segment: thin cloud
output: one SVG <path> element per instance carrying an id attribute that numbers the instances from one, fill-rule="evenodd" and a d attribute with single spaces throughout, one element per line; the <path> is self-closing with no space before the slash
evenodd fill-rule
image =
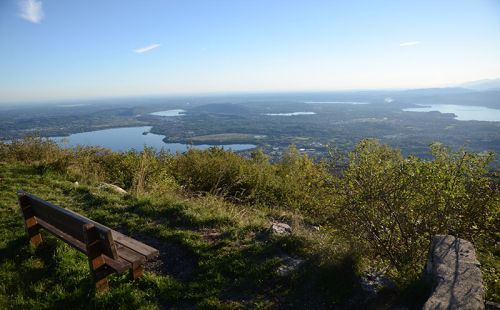
<path id="1" fill-rule="evenodd" d="M 141 48 L 135 49 L 134 52 L 140 54 L 151 51 L 152 50 L 159 47 L 161 45 L 159 44 L 152 44 Z"/>
<path id="2" fill-rule="evenodd" d="M 404 42 L 399 44 L 399 46 L 403 47 L 412 46 L 418 45 L 422 42 L 418 41 L 410 41 L 408 42 Z"/>
<path id="3" fill-rule="evenodd" d="M 40 23 L 43 18 L 44 15 L 42 7 L 42 2 L 38 0 L 20 0 L 19 4 L 21 12 L 20 13 L 20 17 L 30 22 L 35 23 Z"/>

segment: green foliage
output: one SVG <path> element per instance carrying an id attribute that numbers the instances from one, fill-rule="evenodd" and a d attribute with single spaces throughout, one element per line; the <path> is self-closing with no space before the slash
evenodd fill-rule
<path id="1" fill-rule="evenodd" d="M 0 154 L 4 161 L 19 162 L 32 165 L 41 173 L 50 171 L 66 175 L 71 178 L 83 183 L 92 184 L 103 182 L 114 184 L 137 194 L 150 193 L 160 194 L 177 190 L 177 185 L 173 177 L 169 172 L 171 164 L 172 155 L 166 152 L 157 153 L 151 148 L 145 148 L 142 152 L 132 151 L 120 153 L 99 147 L 79 146 L 73 149 L 62 149 L 54 142 L 48 139 L 30 137 L 20 140 L 14 140 L 11 144 L 0 143 Z"/>
<path id="2" fill-rule="evenodd" d="M 433 234 L 450 234 L 477 242 L 491 242 L 492 234 L 495 230 L 495 220 L 499 218 L 498 189 L 486 175 L 488 165 L 492 160 L 492 154 L 472 154 L 464 151 L 454 152 L 437 144 L 430 147 L 435 160 L 427 161 L 413 157 L 403 158 L 399 151 L 371 140 L 366 140 L 361 142 L 351 154 L 348 167 L 337 189 L 341 194 L 341 204 L 337 210 L 337 225 L 351 238 L 374 256 L 380 256 L 386 259 L 403 275 L 412 278 L 421 272 L 430 239 Z"/>
<path id="3" fill-rule="evenodd" d="M 174 158 L 173 166 L 173 173 L 177 180 L 190 191 L 194 191 L 207 192 L 227 197 L 230 196 L 237 199 L 244 196 L 245 189 L 241 181 L 241 177 L 245 164 L 245 159 L 233 153 L 224 151 L 222 148 L 213 147 L 205 151 L 190 149 L 185 153 Z"/>
<path id="4" fill-rule="evenodd" d="M 144 305 L 156 304 L 147 294 L 160 294 L 164 303 L 181 302 L 180 290 L 187 289 L 190 298 L 203 307 L 221 306 L 220 294 L 230 286 L 254 296 L 249 305 L 267 305 L 248 287 L 259 286 L 264 277 L 272 283 L 276 255 L 281 251 L 311 258 L 307 267 L 313 274 L 298 279 L 312 286 L 334 281 L 330 275 L 319 275 L 327 270 L 339 274 L 337 266 L 349 265 L 350 271 L 343 275 L 351 281 L 358 269 L 358 257 L 375 265 L 390 264 L 392 274 L 399 283 L 411 286 L 422 270 L 431 236 L 435 234 L 451 234 L 473 241 L 482 263 L 490 299 L 498 300 L 498 246 L 500 216 L 498 170 L 492 169 L 493 155 L 451 150 L 439 144 L 431 145 L 432 160 L 423 160 L 416 157 L 403 157 L 399 151 L 372 140 L 361 141 L 348 158 L 332 167 L 325 162 L 316 162 L 290 145 L 280 161 L 273 162 L 260 150 L 255 150 L 249 159 L 216 147 L 204 151 L 191 149 L 182 154 L 157 153 L 152 149 L 119 153 L 96 147 L 60 148 L 48 139 L 29 138 L 9 143 L 0 143 L 0 163 L 17 168 L 19 177 L 0 175 L 0 181 L 10 179 L 12 188 L 0 187 L 10 194 L 27 183 L 22 176 L 36 174 L 40 179 L 28 184 L 37 183 L 42 197 L 73 195 L 71 202 L 84 201 L 81 209 L 94 219 L 159 238 L 174 239 L 203 261 L 197 266 L 202 274 L 189 289 L 170 279 L 150 278 L 145 285 L 149 292 L 144 296 L 144 289 L 124 285 L 113 297 L 99 297 L 94 301 L 103 307 L 116 299 L 133 305 L 147 300 Z M 258 239 L 269 219 L 280 218 L 300 228 L 301 234 L 267 243 Z M 117 198 L 108 193 L 93 190 L 102 182 L 116 184 L 132 194 Z M 14 271 L 15 264 L 7 259 L 0 267 L 1 276 L 14 281 L 28 281 Z M 217 230 L 217 237 L 224 232 L 223 240 L 214 248 L 204 235 L 206 230 Z M 327 260 L 328 247 L 346 248 L 337 240 L 349 240 L 350 246 L 335 255 L 336 259 Z M 63 266 L 80 266 L 81 262 L 56 251 Z M 53 178 L 66 184 L 63 189 L 54 190 L 46 184 Z M 54 267 L 61 277 L 71 277 L 71 270 Z M 303 226 L 322 226 L 314 237 Z M 42 282 L 36 282 L 30 290 L 44 292 Z M 81 276 L 70 281 L 74 287 L 86 282 Z M 336 302 L 349 294 L 337 289 Z M 40 262 L 33 260 L 27 263 L 29 268 L 36 269 Z M 5 294 L 14 294 L 10 286 L 0 286 Z M 283 283 L 275 283 L 281 290 L 275 294 L 285 294 Z M 81 292 L 77 290 L 71 293 L 76 300 Z M 55 289 L 50 298 L 58 299 Z M 347 166 L 339 174 L 338 166 Z M 20 298 L 32 293 L 23 291 Z M 338 258 L 347 253 L 353 257 Z M 75 186 L 75 180 L 84 185 Z M 329 245 L 320 244 L 328 239 Z M 258 264 L 248 269 L 248 264 Z"/>
<path id="5" fill-rule="evenodd" d="M 276 164 L 271 164 L 266 156 L 259 150 L 254 152 L 251 159 L 246 159 L 217 147 L 204 151 L 192 149 L 185 153 L 174 157 L 172 167 L 176 180 L 190 191 L 199 192 L 206 192 L 222 196 L 234 201 L 258 204 L 273 207 L 281 207 L 295 209 L 310 212 L 311 215 L 324 213 L 318 206 L 326 206 L 331 202 L 328 181 L 331 177 L 327 172 L 325 164 L 316 164 L 305 155 L 300 155 L 294 146 L 288 149 L 282 161 Z"/>
<path id="6" fill-rule="evenodd" d="M 68 167 L 70 156 L 69 151 L 61 149 L 57 144 L 49 139 L 29 136 L 21 140 L 15 140 L 10 143 L 6 143 L 0 142 L 0 157 L 5 161 L 29 163 L 35 167 L 41 172 L 51 170 L 64 171 Z"/>
<path id="7" fill-rule="evenodd" d="M 328 173 L 326 164 L 324 162 L 316 163 L 306 155 L 301 155 L 294 146 L 290 146 L 284 154 L 282 161 L 277 164 L 277 174 L 280 178 L 283 196 L 279 197 L 281 201 L 285 201 L 288 205 L 299 209 L 306 212 L 318 222 L 323 222 L 328 219 L 331 212 L 330 210 L 334 201 L 334 196 L 336 193 L 331 191 L 331 185 L 334 181 L 334 177 Z"/>

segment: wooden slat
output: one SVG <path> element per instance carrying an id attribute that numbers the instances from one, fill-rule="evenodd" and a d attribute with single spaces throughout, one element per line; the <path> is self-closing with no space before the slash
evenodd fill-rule
<path id="1" fill-rule="evenodd" d="M 85 221 L 87 223 L 93 224 L 98 230 L 104 230 L 104 231 L 108 230 L 112 230 L 112 229 L 104 225 L 94 221 L 93 220 L 67 208 L 64 208 L 58 207 L 64 210 L 68 213 L 74 215 L 72 216 L 78 217 Z"/>
<path id="2" fill-rule="evenodd" d="M 119 273 L 132 268 L 132 264 L 120 258 L 119 258 L 115 260 L 105 255 L 103 255 L 106 265 L 108 265 L 110 268 Z"/>
<path id="3" fill-rule="evenodd" d="M 66 211 L 85 220 L 88 224 L 93 224 L 98 231 L 99 231 L 99 235 L 101 240 L 104 254 L 116 260 L 118 257 L 115 244 L 112 235 L 112 230 L 106 226 L 96 222 L 90 219 L 67 208 L 62 209 Z"/>
<path id="4" fill-rule="evenodd" d="M 79 251 L 85 254 L 86 254 L 86 247 L 84 243 L 60 230 L 52 225 L 39 218 L 37 218 L 38 224 L 55 236 L 61 240 L 65 242 Z"/>
<path id="5" fill-rule="evenodd" d="M 144 256 L 148 259 L 155 257 L 159 255 L 159 251 L 156 249 L 136 240 L 126 236 L 116 231 L 112 230 L 112 234 L 113 238 L 117 244 L 117 246 L 121 245 L 134 251 Z"/>
<path id="6" fill-rule="evenodd" d="M 79 251 L 86 254 L 86 247 L 84 243 L 72 237 L 44 221 L 38 218 L 39 225 L 61 240 L 65 242 Z M 117 272 L 122 272 L 128 269 L 132 268 L 132 264 L 120 258 L 116 259 L 116 260 L 108 256 L 104 255 L 103 256 L 106 264 L 112 269 Z"/>
<path id="7" fill-rule="evenodd" d="M 137 266 L 142 264 L 146 259 L 146 257 L 126 247 L 119 245 L 117 248 L 117 250 L 119 257 L 131 263 L 133 267 L 133 268 Z"/>
<path id="8" fill-rule="evenodd" d="M 108 228 L 111 232 L 112 239 L 115 243 L 116 249 L 121 246 L 128 248 L 133 251 L 143 256 L 147 259 L 155 257 L 159 255 L 159 251 L 158 250 L 143 243 L 109 228 L 88 218 L 73 211 L 68 209 L 64 209 L 85 219 L 90 223 L 94 224 L 94 226 L 103 230 Z M 108 256 L 113 257 L 107 253 Z"/>
<path id="9" fill-rule="evenodd" d="M 101 240 L 103 252 L 106 255 L 114 259 L 116 259 L 119 257 L 117 253 L 116 246 L 112 236 L 111 229 L 108 229 L 105 233 L 100 236 L 102 240 Z"/>
<path id="10" fill-rule="evenodd" d="M 27 193 L 26 195 L 29 199 L 29 203 L 36 217 L 57 228 L 66 234 L 71 236 L 79 241 L 84 242 L 83 233 L 82 226 L 88 223 L 87 219 L 77 216 L 75 213 L 69 212 L 65 209 L 61 208 Z"/>

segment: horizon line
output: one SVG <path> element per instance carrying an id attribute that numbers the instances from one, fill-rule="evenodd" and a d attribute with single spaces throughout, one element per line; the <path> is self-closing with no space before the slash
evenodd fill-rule
<path id="1" fill-rule="evenodd" d="M 98 101 L 145 99 L 173 98 L 196 97 L 200 98 L 207 97 L 250 95 L 277 95 L 281 94 L 332 93 L 378 92 L 399 91 L 424 90 L 427 89 L 462 89 L 472 91 L 489 91 L 487 90 L 476 90 L 458 86 L 447 86 L 443 87 L 427 87 L 405 88 L 386 88 L 370 89 L 366 88 L 354 89 L 322 90 L 271 90 L 253 91 L 209 92 L 186 93 L 154 94 L 135 94 L 125 96 L 115 95 L 92 97 L 77 97 L 54 99 L 26 100 L 12 101 L 0 101 L 0 106 L 5 106 L 21 104 L 23 105 L 36 104 L 53 104 L 73 102 L 87 102 Z"/>
<path id="2" fill-rule="evenodd" d="M 333 89 L 299 89 L 253 90 L 214 91 L 173 92 L 169 93 L 156 93 L 120 95 L 120 94 L 96 96 L 72 97 L 33 100 L 31 99 L 7 100 L 0 100 L 0 105 L 29 104 L 58 103 L 77 101 L 89 101 L 106 100 L 123 99 L 146 98 L 177 97 L 200 97 L 221 96 L 271 94 L 296 93 L 303 93 L 322 92 L 326 93 L 345 92 L 381 91 L 400 91 L 411 90 L 434 89 L 459 88 L 474 91 L 476 90 L 461 86 L 464 84 L 468 84 L 472 82 L 495 80 L 500 80 L 500 77 L 490 77 L 474 80 L 469 80 L 464 82 L 443 84 L 432 86 L 398 87 L 355 88 Z"/>

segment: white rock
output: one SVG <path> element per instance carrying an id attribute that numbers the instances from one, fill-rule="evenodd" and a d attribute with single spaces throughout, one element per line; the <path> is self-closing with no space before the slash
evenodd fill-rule
<path id="1" fill-rule="evenodd" d="M 272 234 L 281 235 L 287 235 L 291 234 L 292 230 L 290 226 L 288 224 L 279 222 L 272 222 L 271 225 L 270 230 Z"/>
<path id="2" fill-rule="evenodd" d="M 120 194 L 127 194 L 127 191 L 126 191 L 120 187 L 116 185 L 111 184 L 103 182 L 100 182 L 98 186 L 99 189 L 105 189 L 113 191 Z"/>

